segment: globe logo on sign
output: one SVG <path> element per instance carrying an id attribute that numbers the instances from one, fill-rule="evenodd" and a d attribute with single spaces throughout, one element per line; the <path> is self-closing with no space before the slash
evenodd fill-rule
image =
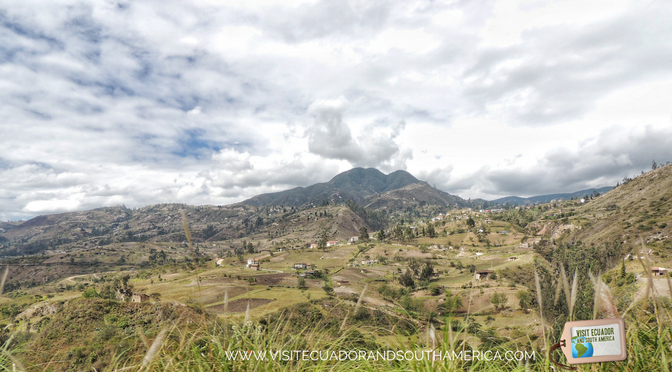
<path id="1" fill-rule="evenodd" d="M 576 336 L 571 338 L 572 353 L 572 357 L 574 358 L 593 357 L 593 348 L 592 343 L 585 343 L 585 337 Z"/>

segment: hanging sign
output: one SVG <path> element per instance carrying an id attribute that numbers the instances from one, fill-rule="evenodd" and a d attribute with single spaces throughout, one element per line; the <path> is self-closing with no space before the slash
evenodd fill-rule
<path id="1" fill-rule="evenodd" d="M 627 356 L 626 350 L 625 331 L 625 326 L 622 318 L 566 322 L 561 339 L 562 340 L 560 346 L 567 359 L 569 364 L 577 364 L 625 360 Z"/>

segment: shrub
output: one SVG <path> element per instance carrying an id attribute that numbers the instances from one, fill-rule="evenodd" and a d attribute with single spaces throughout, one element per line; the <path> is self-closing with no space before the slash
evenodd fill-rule
<path id="1" fill-rule="evenodd" d="M 431 295 L 435 296 L 440 294 L 441 293 L 441 289 L 439 285 L 435 283 L 433 283 L 429 285 L 428 290 L 429 291 Z"/>
<path id="2" fill-rule="evenodd" d="M 95 288 L 88 288 L 82 293 L 82 297 L 87 298 L 92 298 L 99 297 L 99 295 Z"/>

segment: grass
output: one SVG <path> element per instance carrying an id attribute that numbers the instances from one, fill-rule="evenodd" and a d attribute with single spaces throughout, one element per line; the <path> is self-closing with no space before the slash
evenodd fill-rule
<path id="1" fill-rule="evenodd" d="M 382 351 L 425 352 L 429 350 L 445 356 L 470 350 L 479 343 L 477 337 L 466 332 L 464 326 L 453 331 L 449 324 L 453 318 L 448 317 L 441 319 L 446 326 L 436 331 L 432 338 L 431 332 L 423 331 L 415 337 L 394 336 L 385 330 L 348 324 L 343 328 L 339 322 L 337 334 L 325 329 L 325 322 L 314 322 L 296 323 L 291 314 L 283 314 L 270 321 L 270 317 L 264 317 L 256 321 L 209 321 L 185 328 L 176 325 L 164 327 L 152 340 L 145 340 L 140 352 L 125 356 L 120 354 L 114 358 L 115 362 L 104 370 L 113 371 L 324 371 L 348 371 L 352 370 L 379 371 L 547 371 L 548 358 L 529 337 L 489 346 L 489 350 L 502 352 L 520 350 L 535 351 L 535 361 L 523 362 L 502 360 L 488 361 L 483 359 L 475 360 L 398 360 L 393 362 L 382 360 L 286 360 L 266 354 L 266 360 L 240 360 L 240 353 L 235 360 L 230 360 L 233 352 L 273 352 L 280 350 L 320 350 L 323 356 L 344 350 L 361 350 L 372 351 Z M 579 371 L 669 371 L 671 327 L 662 327 L 660 334 L 656 316 L 650 304 L 626 318 L 626 337 L 628 356 L 626 361 L 577 366 Z M 25 367 L 18 363 L 9 350 L 10 338 L 0 350 L 0 371 L 25 371 Z M 385 347 L 374 342 L 377 331 L 386 333 L 391 346 Z M 30 371 L 44 370 L 35 365 Z M 321 302 L 313 300 L 315 306 L 321 306 Z M 429 347 L 433 342 L 436 348 Z"/>
<path id="2" fill-rule="evenodd" d="M 188 326 L 177 322 L 162 324 L 160 330 L 147 336 L 141 332 L 122 340 L 135 346 L 114 355 L 111 363 L 102 370 L 157 371 L 348 371 L 356 369 L 374 371 L 547 371 L 551 365 L 546 352 L 553 341 L 550 321 L 545 322 L 542 314 L 531 314 L 525 318 L 508 319 L 497 314 L 491 328 L 473 333 L 467 332 L 468 326 L 487 319 L 486 315 L 473 315 L 476 310 L 475 303 L 482 299 L 478 288 L 462 291 L 464 304 L 467 309 L 466 320 L 460 315 L 461 325 L 454 331 L 451 324 L 457 317 L 438 318 L 428 322 L 427 314 L 412 312 L 397 308 L 392 311 L 400 318 L 412 319 L 420 329 L 416 334 L 405 336 L 395 332 L 395 326 L 375 326 L 376 322 L 363 322 L 356 319 L 360 310 L 373 311 L 363 303 L 364 295 L 375 294 L 375 289 L 364 284 L 368 279 L 353 284 L 359 294 L 357 304 L 328 297 L 321 288 L 300 289 L 281 287 L 268 288 L 264 283 L 250 284 L 234 278 L 224 286 L 244 287 L 247 291 L 205 302 L 209 295 L 219 284 L 206 284 L 209 278 L 249 277 L 263 275 L 237 266 L 196 271 L 167 281 L 151 284 L 149 279 L 135 281 L 137 288 L 160 292 L 164 301 L 183 301 L 185 297 L 191 297 L 199 316 L 190 319 Z M 628 359 L 622 362 L 578 366 L 579 371 L 669 371 L 672 340 L 669 306 L 648 294 L 654 290 L 652 286 L 645 297 L 625 312 Z M 242 360 L 239 353 L 304 350 L 316 350 L 329 354 L 346 350 L 424 352 L 428 350 L 443 355 L 480 349 L 502 352 L 520 350 L 535 352 L 535 361 L 520 362 L 516 360 L 433 360 L 426 358 L 422 361 L 348 360 L 287 360 L 283 358 L 260 361 L 253 358 Z M 533 254 L 521 253 L 518 261 L 509 261 L 505 259 L 516 246 L 487 249 L 477 242 L 473 234 L 459 234 L 435 239 L 418 238 L 410 244 L 430 243 L 465 247 L 466 252 L 485 252 L 477 258 L 458 258 L 465 264 L 474 263 L 478 269 L 489 268 L 491 256 L 497 268 L 519 266 L 532 260 Z M 333 271 L 343 267 L 358 248 L 350 245 L 326 252 L 311 250 L 275 254 L 283 261 L 262 264 L 266 268 L 292 272 L 286 268 L 296 262 L 308 262 Z M 15 349 L 13 343 L 14 332 L 0 351 L 0 370 L 27 370 L 15 360 L 20 356 L 29 361 L 30 350 Z M 569 320 L 573 319 L 578 280 L 575 271 L 571 286 L 568 279 L 573 273 L 565 273 L 563 267 L 555 299 L 564 291 L 565 303 L 569 303 Z M 593 281 L 596 291 L 593 317 L 608 313 L 609 304 L 614 302 L 608 287 L 597 274 Z M 467 271 L 461 274 L 447 266 L 459 250 L 439 254 L 453 257 L 438 260 L 450 273 L 436 282 L 445 284 L 464 283 L 474 276 Z M 418 255 L 419 248 L 385 244 L 368 251 L 372 258 L 387 249 L 388 257 Z M 273 299 L 271 303 L 233 314 L 227 306 L 234 301 L 248 298 Z M 222 304 L 225 311 L 217 317 L 207 317 L 202 309 Z M 512 227 L 502 223 L 511 233 L 505 236 L 491 234 L 491 240 L 498 237 L 510 244 L 518 238 Z M 183 214 L 183 223 L 190 253 L 194 257 L 188 225 Z M 364 267 L 371 272 L 387 272 L 397 267 Z M 537 339 L 536 318 L 542 319 L 541 338 Z M 28 365 L 30 371 L 45 371 L 52 367 Z M 535 271 L 534 280 L 537 294 L 541 293 L 539 277 Z M 337 317 L 328 310 L 337 307 L 343 311 Z M 640 261 L 642 268 L 649 273 L 647 262 Z M 231 353 L 237 353 L 237 360 L 231 360 Z M 186 287 L 193 279 L 195 286 Z M 477 244 L 473 248 L 469 236 Z"/>

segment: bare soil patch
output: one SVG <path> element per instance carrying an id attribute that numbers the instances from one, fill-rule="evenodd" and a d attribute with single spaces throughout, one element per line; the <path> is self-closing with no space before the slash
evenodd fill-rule
<path id="1" fill-rule="evenodd" d="M 258 275 L 253 277 L 257 280 L 256 284 L 269 285 L 273 285 L 284 284 L 284 279 L 290 278 L 290 274 L 283 273 L 283 274 L 278 273 L 276 274 L 272 274 Z"/>
<path id="2" fill-rule="evenodd" d="M 395 252 L 393 253 L 398 254 L 403 257 L 416 258 L 429 258 L 433 257 L 431 253 L 423 253 L 419 250 L 413 249 L 404 249 L 404 251 L 400 252 Z"/>
<path id="3" fill-rule="evenodd" d="M 233 298 L 243 294 L 249 291 L 243 287 L 224 287 L 218 286 L 220 287 L 210 287 L 201 291 L 202 301 L 205 305 L 209 304 L 223 301 L 226 292 L 228 291 L 228 298 Z"/>
<path id="4" fill-rule="evenodd" d="M 207 279 L 201 280 L 201 286 L 208 286 L 226 284 L 234 282 L 237 279 L 233 278 L 216 278 L 214 279 Z M 189 287 L 197 286 L 196 280 L 193 280 L 188 284 L 184 286 Z"/>
<path id="5" fill-rule="evenodd" d="M 355 291 L 348 287 L 343 286 L 339 286 L 335 288 L 334 287 L 334 292 L 338 294 L 343 294 L 348 295 L 352 293 L 356 293 Z"/>
<path id="6" fill-rule="evenodd" d="M 280 255 L 282 256 L 277 256 L 270 259 L 270 262 L 277 263 L 277 262 L 281 262 L 286 260 L 286 255 Z"/>
<path id="7" fill-rule="evenodd" d="M 355 283 L 368 278 L 377 278 L 384 275 L 385 273 L 378 270 L 372 269 L 369 267 L 363 267 L 359 268 L 351 268 L 340 271 L 338 274 L 333 276 L 332 279 L 335 281 L 342 280 L 346 280 L 352 283 Z"/>
<path id="8" fill-rule="evenodd" d="M 253 298 L 251 299 L 241 299 L 229 302 L 227 309 L 228 313 L 235 313 L 242 312 L 246 311 L 248 302 L 249 300 L 250 310 L 274 301 L 269 299 L 263 299 Z M 209 312 L 213 312 L 219 314 L 224 313 L 225 307 L 224 303 L 219 305 L 211 306 L 206 308 Z"/>

